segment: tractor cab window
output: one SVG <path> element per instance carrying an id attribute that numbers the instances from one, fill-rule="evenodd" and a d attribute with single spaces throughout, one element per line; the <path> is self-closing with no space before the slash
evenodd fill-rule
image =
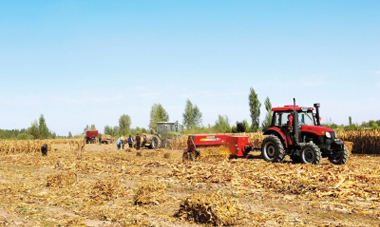
<path id="1" fill-rule="evenodd" d="M 271 126 L 280 127 L 280 123 L 281 113 L 277 112 L 275 112 L 273 116 L 272 123 L 273 125 Z"/>
<path id="2" fill-rule="evenodd" d="M 315 125 L 314 120 L 313 113 L 311 112 L 299 112 L 298 115 L 298 121 L 300 125 Z"/>

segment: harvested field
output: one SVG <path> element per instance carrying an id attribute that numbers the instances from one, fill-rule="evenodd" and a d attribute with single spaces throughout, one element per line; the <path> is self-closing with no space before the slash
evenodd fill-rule
<path id="1" fill-rule="evenodd" d="M 331 164 L 325 158 L 319 166 L 287 163 L 280 164 L 268 163 L 260 159 L 247 160 L 243 159 L 208 158 L 193 162 L 182 163 L 182 150 L 139 150 L 139 157 L 135 149 L 117 151 L 116 145 L 86 145 L 83 151 L 74 150 L 64 144 L 56 144 L 46 157 L 37 152 L 1 154 L 0 159 L 0 225 L 6 226 L 203 226 L 231 224 L 239 226 L 377 226 L 380 222 L 380 157 L 372 156 L 350 156 L 348 164 L 339 166 Z"/>

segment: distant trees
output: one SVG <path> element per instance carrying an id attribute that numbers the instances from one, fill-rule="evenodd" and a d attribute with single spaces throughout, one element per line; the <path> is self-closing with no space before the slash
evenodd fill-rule
<path id="1" fill-rule="evenodd" d="M 27 131 L 30 136 L 34 139 L 47 139 L 52 137 L 53 135 L 49 130 L 47 126 L 46 121 L 43 114 L 41 114 L 39 120 L 40 121 L 35 120 L 28 129 Z M 55 133 L 54 134 L 55 136 Z"/>
<path id="2" fill-rule="evenodd" d="M 38 124 L 39 132 L 39 136 L 40 134 L 39 138 L 42 139 L 47 139 L 49 135 L 49 130 L 46 124 L 46 122 L 43 114 L 41 114 L 39 120 L 39 126 Z"/>
<path id="3" fill-rule="evenodd" d="M 104 134 L 107 134 L 113 136 L 111 137 L 116 137 L 120 135 L 120 128 L 121 127 L 117 126 L 112 127 L 107 125 L 104 128 Z"/>
<path id="4" fill-rule="evenodd" d="M 261 104 L 258 99 L 258 96 L 253 88 L 251 86 L 250 90 L 249 99 L 249 104 L 251 120 L 252 120 L 251 127 L 251 131 L 255 132 L 258 131 L 259 127 L 259 123 L 260 111 Z"/>
<path id="5" fill-rule="evenodd" d="M 169 120 L 169 116 L 165 109 L 163 108 L 161 104 L 153 104 L 150 115 L 150 120 L 149 127 L 155 129 L 156 129 L 157 125 L 157 122 L 166 122 Z"/>
<path id="6" fill-rule="evenodd" d="M 269 97 L 267 97 L 264 103 L 266 111 L 266 115 L 264 121 L 262 123 L 262 129 L 263 131 L 267 130 L 270 125 L 271 125 L 272 121 L 272 107 Z"/>
<path id="7" fill-rule="evenodd" d="M 218 118 L 215 123 L 214 128 L 215 128 L 217 132 L 228 133 L 232 132 L 231 131 L 231 126 L 230 126 L 228 117 L 225 115 L 226 116 L 219 115 Z"/>
<path id="8" fill-rule="evenodd" d="M 235 130 L 232 131 L 238 133 L 245 132 L 249 132 L 250 130 L 249 124 L 248 124 L 247 120 L 243 120 L 242 122 L 238 122 L 238 120 L 236 123 Z"/>
<path id="9" fill-rule="evenodd" d="M 196 104 L 194 107 L 193 105 L 189 99 L 187 99 L 186 104 L 185 110 L 183 114 L 183 125 L 188 129 L 193 129 L 197 127 L 201 124 L 202 118 L 202 114 Z"/>
<path id="10" fill-rule="evenodd" d="M 71 131 L 69 131 L 68 136 L 68 138 L 72 138 L 73 137 Z"/>
<path id="11" fill-rule="evenodd" d="M 129 115 L 125 115 L 125 114 L 121 116 L 119 120 L 120 135 L 121 135 L 125 136 L 129 134 L 130 132 L 131 119 Z"/>

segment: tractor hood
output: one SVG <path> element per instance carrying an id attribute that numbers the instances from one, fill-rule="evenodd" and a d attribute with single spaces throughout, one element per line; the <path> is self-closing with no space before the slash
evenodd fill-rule
<path id="1" fill-rule="evenodd" d="M 301 131 L 304 132 L 309 132 L 314 134 L 319 135 L 321 136 L 326 134 L 326 132 L 333 132 L 335 131 L 331 129 L 326 127 L 318 126 L 303 125 L 301 128 Z"/>

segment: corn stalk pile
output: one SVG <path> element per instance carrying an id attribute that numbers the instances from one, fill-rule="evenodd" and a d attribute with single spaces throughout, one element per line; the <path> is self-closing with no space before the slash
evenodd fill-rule
<path id="1" fill-rule="evenodd" d="M 347 164 L 342 166 L 332 165 L 326 159 L 319 165 L 285 164 L 272 164 L 259 159 L 200 159 L 196 162 L 182 162 L 182 151 L 156 150 L 138 150 L 118 151 L 115 145 L 102 145 L 88 144 L 83 152 L 74 151 L 66 147 L 45 156 L 35 153 L 4 154 L 0 156 L 0 225 L 15 226 L 186 226 L 222 225 L 251 226 L 315 226 L 331 224 L 337 226 L 369 226 L 380 221 L 380 161 L 379 157 L 352 156 Z"/>
<path id="2" fill-rule="evenodd" d="M 375 154 L 380 155 L 380 131 L 376 130 L 370 130 L 366 131 L 362 130 L 352 130 L 348 131 L 339 131 L 337 132 L 338 138 L 339 138 L 345 141 L 349 141 L 353 143 L 352 148 L 352 153 L 359 154 Z"/>
<path id="3" fill-rule="evenodd" d="M 41 152 L 41 147 L 44 143 L 48 145 L 48 151 L 54 151 L 58 147 L 60 147 L 56 145 L 63 145 L 67 146 L 71 150 L 83 150 L 85 144 L 83 139 L 53 139 L 49 140 L 6 140 L 0 141 L 0 154 L 19 154 L 32 153 Z"/>

